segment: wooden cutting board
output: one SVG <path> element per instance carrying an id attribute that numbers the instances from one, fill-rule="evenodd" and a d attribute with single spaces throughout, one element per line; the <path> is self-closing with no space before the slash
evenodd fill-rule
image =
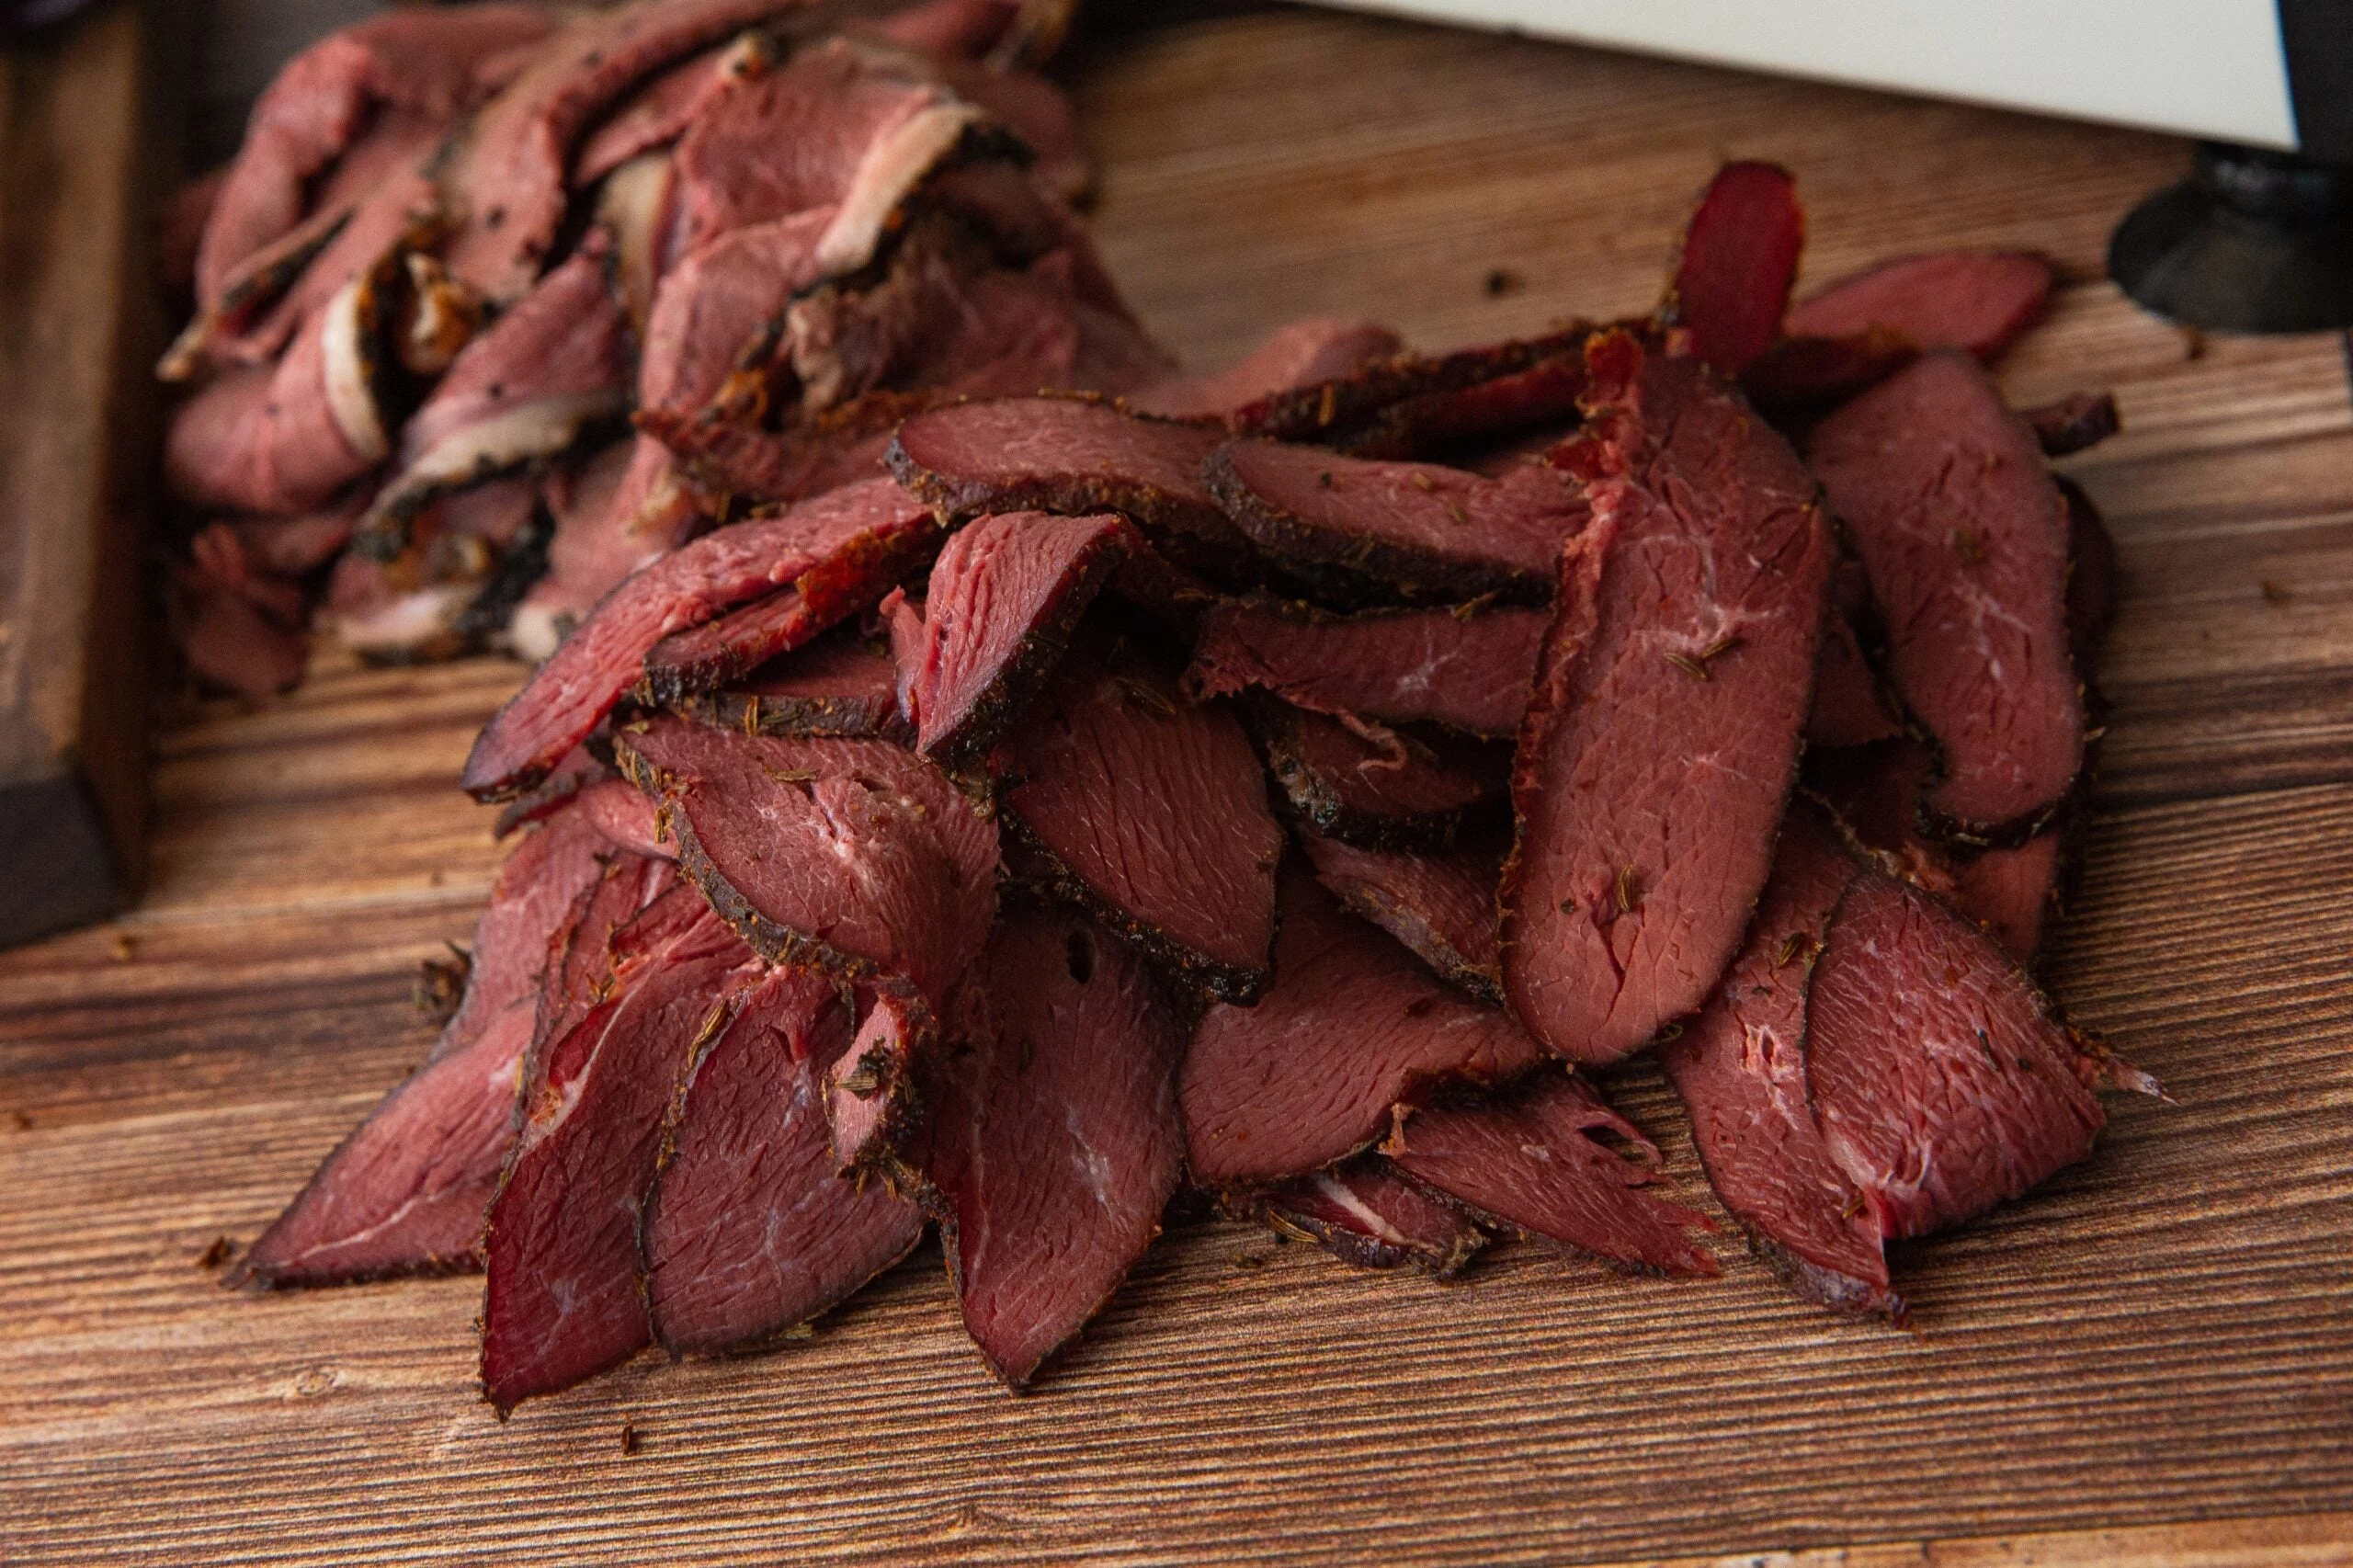
<path id="1" fill-rule="evenodd" d="M 1233 1224 L 1188 1225 L 1157 1247 L 1056 1377 L 1021 1400 L 995 1388 L 963 1343 L 936 1256 L 921 1253 L 800 1343 L 757 1359 L 674 1367 L 653 1358 L 497 1424 L 473 1392 L 473 1280 L 251 1300 L 217 1288 L 215 1238 L 248 1241 L 431 1038 L 407 1000 L 417 961 L 468 934 L 498 857 L 453 779 L 472 731 L 517 679 L 507 664 L 366 672 L 327 656 L 294 697 L 255 712 L 207 707 L 162 742 L 151 890 L 119 923 L 0 958 L 0 1557 L 32 1561 L 1131 1561 L 1617 1562 L 1813 1548 L 1776 1563 L 2339 1563 L 2353 1560 L 2353 409 L 2336 338 L 2199 342 L 2137 313 L 2096 278 L 2109 225 L 2187 159 L 2170 141 L 1356 17 L 1275 10 L 1096 40 L 1071 64 L 1104 186 L 1096 225 L 1146 322 L 1189 358 L 1214 364 L 1298 313 L 1371 314 L 1434 347 L 1647 304 L 1688 198 L 1722 155 L 1772 156 L 1798 171 L 1812 215 L 1811 277 L 1927 244 L 2035 245 L 2076 279 L 2006 371 L 2020 400 L 2115 387 L 2127 433 L 2067 464 L 2107 510 L 2122 544 L 2122 605 L 2104 671 L 2114 705 L 2083 889 L 2054 952 L 2054 986 L 2075 1015 L 2165 1080 L 2177 1104 L 2120 1103 L 2097 1157 L 1960 1233 L 1897 1250 L 1916 1332 L 1838 1322 L 1793 1300 L 1727 1240 L 1721 1281 L 1629 1280 L 1522 1245 L 1453 1286 L 1372 1277 Z M 1679 1195 L 1707 1203 L 1678 1120 L 1647 1068 L 1615 1091 L 1668 1149 Z"/>

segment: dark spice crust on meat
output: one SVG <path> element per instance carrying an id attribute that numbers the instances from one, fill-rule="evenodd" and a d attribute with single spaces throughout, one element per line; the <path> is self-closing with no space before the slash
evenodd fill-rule
<path id="1" fill-rule="evenodd" d="M 1445 848 L 1450 846 L 1466 827 L 1503 820 L 1505 796 L 1503 790 L 1454 810 L 1410 814 L 1362 811 L 1346 800 L 1333 780 L 1303 755 L 1300 727 L 1305 717 L 1280 700 L 1251 692 L 1239 706 L 1246 729 L 1256 743 L 1273 780 L 1279 788 L 1277 808 L 1323 835 L 1370 849 Z M 1427 744 L 1403 732 L 1393 732 L 1412 765 L 1447 766 Z"/>
<path id="2" fill-rule="evenodd" d="M 1454 392 L 1529 370 L 1541 362 L 1580 354 L 1585 338 L 1595 329 L 1580 322 L 1557 332 L 1461 350 L 1438 357 L 1399 356 L 1331 381 L 1277 392 L 1235 411 L 1226 422 L 1233 433 L 1290 441 L 1340 443 L 1389 410 L 1428 394 Z M 1376 429 L 1363 434 L 1374 441 L 1396 433 Z"/>
<path id="3" fill-rule="evenodd" d="M 1272 978 L 1268 968 L 1220 963 L 1174 940 L 1097 892 L 1029 829 L 1013 808 L 1001 805 L 998 815 L 999 830 L 1021 853 L 1009 860 L 1008 875 L 1019 884 L 1082 909 L 1108 930 L 1132 944 L 1162 971 L 1199 996 L 1246 1006 L 1260 998 Z"/>
<path id="4" fill-rule="evenodd" d="M 1552 589 L 1548 576 L 1494 562 L 1450 557 L 1367 533 L 1327 528 L 1265 499 L 1237 472 L 1233 446 L 1221 447 L 1205 463 L 1204 475 L 1211 494 L 1253 542 L 1279 559 L 1284 570 L 1314 588 L 1316 597 L 1342 605 L 1361 602 L 1454 603 L 1490 596 L 1502 602 L 1541 604 Z"/>
<path id="5" fill-rule="evenodd" d="M 745 734 L 799 738 L 880 739 L 911 746 L 914 732 L 889 697 L 792 697 L 729 688 L 686 694 L 666 705 L 676 714 L 716 728 Z"/>
<path id="6" fill-rule="evenodd" d="M 1444 1253 L 1387 1243 L 1355 1230 L 1283 1206 L 1279 1195 L 1234 1190 L 1221 1195 L 1220 1208 L 1233 1219 L 1262 1222 L 1279 1235 L 1318 1245 L 1354 1267 L 1387 1272 L 1406 1268 L 1439 1280 L 1453 1280 L 1488 1244 L 1490 1238 L 1477 1224 L 1466 1221 L 1456 1230 L 1451 1249 Z"/>

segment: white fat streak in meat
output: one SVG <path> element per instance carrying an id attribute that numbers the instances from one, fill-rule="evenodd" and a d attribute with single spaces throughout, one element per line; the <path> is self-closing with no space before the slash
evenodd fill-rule
<path id="1" fill-rule="evenodd" d="M 406 594 L 362 616 L 333 616 L 336 639 L 358 653 L 405 653 L 437 637 L 452 632 L 460 617 L 482 590 L 479 582 L 437 584 Z"/>
<path id="2" fill-rule="evenodd" d="M 814 256 L 821 277 L 838 277 L 860 269 L 870 260 L 884 226 L 907 195 L 960 141 L 970 128 L 986 122 L 987 116 L 974 105 L 943 97 L 910 115 L 877 139 L 862 156 L 835 218 L 816 243 Z"/>
<path id="3" fill-rule="evenodd" d="M 326 305 L 322 324 L 324 392 L 332 418 L 355 454 L 371 464 L 384 460 L 392 446 L 373 391 L 372 337 L 377 312 L 372 279 L 365 275 L 346 284 Z"/>
<path id="4" fill-rule="evenodd" d="M 628 402 L 623 389 L 601 389 L 538 399 L 452 434 L 411 464 L 371 508 L 370 518 L 382 517 L 436 490 L 458 487 L 540 458 L 557 455 L 574 444 L 581 428 L 591 421 L 621 412 Z"/>
<path id="5" fill-rule="evenodd" d="M 1393 1245 L 1411 1245 L 1411 1239 L 1390 1224 L 1386 1219 L 1357 1197 L 1353 1190 L 1326 1173 L 1318 1173 L 1313 1179 L 1317 1189 L 1324 1197 L 1355 1219 L 1363 1229 L 1376 1240 Z"/>
<path id="6" fill-rule="evenodd" d="M 1111 1192 L 1112 1166 L 1110 1161 L 1088 1141 L 1076 1105 L 1066 1105 L 1064 1111 L 1065 1126 L 1073 1143 L 1072 1163 L 1099 1207 L 1108 1213 L 1118 1212 Z"/>
<path id="7" fill-rule="evenodd" d="M 506 635 L 509 649 L 517 656 L 537 665 L 551 656 L 574 620 L 571 612 L 548 604 L 526 602 L 517 606 L 510 619 Z"/>
<path id="8" fill-rule="evenodd" d="M 615 236 L 615 267 L 626 312 L 641 341 L 647 327 L 655 285 L 662 270 L 661 246 L 666 232 L 674 186 L 672 153 L 666 150 L 639 155 L 620 165 L 607 177 L 599 193 L 597 216 Z"/>

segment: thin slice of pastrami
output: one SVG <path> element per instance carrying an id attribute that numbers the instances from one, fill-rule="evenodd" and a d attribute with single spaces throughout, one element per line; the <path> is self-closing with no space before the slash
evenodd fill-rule
<path id="1" fill-rule="evenodd" d="M 1222 705 L 1186 703 L 1162 676 L 1142 666 L 1112 668 L 1085 651 L 1073 651 L 994 758 L 1007 825 L 1052 865 L 1054 892 L 1080 902 L 1109 925 L 1213 994 L 1239 1001 L 1256 995 L 1266 983 L 1275 915 L 1275 875 L 1284 838 L 1267 803 L 1264 773 L 1245 733 Z"/>
<path id="2" fill-rule="evenodd" d="M 1374 927 L 1349 915 L 1304 871 L 1293 870 L 1283 881 L 1274 984 L 1255 1006 L 1214 1005 L 1200 1021 L 1181 1072 L 1180 1096 L 1194 1179 L 1221 1186 L 1279 1181 L 1328 1167 L 1379 1141 L 1401 1113 L 1446 1084 L 1498 1084 L 1540 1064 L 1543 1051 L 1501 1011 L 1462 996 Z"/>
<path id="3" fill-rule="evenodd" d="M 746 991 L 733 1019 L 699 1052 L 681 1082 L 666 1131 L 661 1169 L 646 1204 L 641 1236 L 646 1299 L 656 1340 L 674 1355 L 718 1353 L 761 1345 L 829 1310 L 911 1251 L 925 1229 L 922 1212 L 878 1182 L 854 1183 L 839 1175 L 830 1148 L 825 1072 L 849 1043 L 851 1016 L 832 982 L 810 971 L 778 970 Z"/>
<path id="4" fill-rule="evenodd" d="M 637 86 L 683 59 L 791 6 L 788 0 L 667 0 L 662 4 L 634 4 L 577 14 L 532 58 L 529 65 L 483 110 L 442 173 L 444 187 L 465 220 L 446 247 L 445 259 L 451 274 L 496 303 L 507 303 L 526 292 L 555 245 L 566 208 L 573 155 L 591 128 Z"/>
<path id="5" fill-rule="evenodd" d="M 1577 356 L 1592 328 L 1580 324 L 1532 338 L 1507 340 L 1433 356 L 1399 355 L 1369 362 L 1345 374 L 1274 392 L 1230 413 L 1227 426 L 1236 436 L 1342 445 L 1392 409 L 1415 399 L 1445 396 L 1513 377 L 1567 356 Z"/>
<path id="6" fill-rule="evenodd" d="M 1948 251 L 1891 259 L 1831 283 L 1790 308 L 1783 325 L 1790 338 L 1855 338 L 1874 331 L 1900 335 L 1920 350 L 1956 348 L 1989 359 L 2011 343 L 2040 312 L 2056 280 L 2050 261 L 2031 253 Z"/>
<path id="7" fill-rule="evenodd" d="M 1365 365 L 1392 357 L 1403 347 L 1396 335 L 1385 327 L 1337 318 L 1309 318 L 1277 328 L 1256 349 L 1225 370 L 1205 375 L 1175 376 L 1148 385 L 1126 395 L 1127 407 L 1137 413 L 1164 418 L 1222 419 L 1233 410 L 1267 396 L 1347 376 Z"/>
<path id="8" fill-rule="evenodd" d="M 2105 1069 L 2052 1014 L 2048 1002 L 1988 935 L 1924 891 L 1877 872 L 1866 872 L 1848 887 L 1831 925 L 1808 1001 L 1806 1062 L 1810 1096 L 1830 1152 L 1882 1234 L 1895 1240 L 1958 1224 L 2031 1188 L 2055 1171 L 2087 1155 L 2106 1118 L 2090 1086 Z"/>
<path id="9" fill-rule="evenodd" d="M 1366 459 L 1420 460 L 1467 447 L 1489 446 L 1503 439 L 1574 422 L 1586 379 L 1582 351 L 1573 347 L 1524 369 L 1460 389 L 1426 392 L 1392 404 L 1361 426 L 1334 443 L 1338 449 Z"/>
<path id="10" fill-rule="evenodd" d="M 1319 833 L 1372 848 L 1434 846 L 1450 844 L 1468 823 L 1502 814 L 1511 762 L 1509 748 L 1485 743 L 1455 744 L 1443 752 L 1407 733 L 1370 730 L 1261 696 L 1244 710 L 1288 810 Z"/>
<path id="11" fill-rule="evenodd" d="M 1743 160 L 1723 165 L 1702 194 L 1688 223 L 1661 318 L 1690 334 L 1691 351 L 1718 374 L 1734 378 L 1779 337 L 1804 239 L 1804 217 L 1790 174 L 1776 165 Z"/>
<path id="12" fill-rule="evenodd" d="M 1318 1244 L 1342 1260 L 1358 1267 L 1384 1270 L 1409 1268 L 1443 1279 L 1453 1278 L 1486 1244 L 1487 1234 L 1456 1209 L 1431 1197 L 1404 1178 L 1381 1156 L 1370 1155 L 1284 1184 L 1259 1197 L 1252 1207 L 1279 1232 Z"/>
<path id="13" fill-rule="evenodd" d="M 1881 382 L 1917 358 L 1922 349 L 1909 337 L 1890 328 L 1874 328 L 1861 334 L 1841 337 L 1793 337 L 1781 339 L 1748 364 L 1739 380 L 1744 392 L 1761 410 L 1787 428 L 1802 424 Z"/>
<path id="14" fill-rule="evenodd" d="M 779 736 L 884 739 L 911 744 L 914 732 L 901 715 L 896 688 L 897 666 L 886 646 L 847 626 L 774 660 L 745 678 L 717 691 L 687 695 L 672 706 L 676 711 L 722 730 Z"/>
<path id="15" fill-rule="evenodd" d="M 615 738 L 623 770 L 664 804 L 684 868 L 757 951 L 771 961 L 815 967 L 847 981 L 903 976 L 936 1003 L 979 951 L 995 911 L 996 836 L 994 825 L 929 762 L 887 742 L 737 735 L 665 715 L 626 727 Z"/>
<path id="16" fill-rule="evenodd" d="M 1529 1029 L 1562 1056 L 1594 1065 L 1617 1061 L 1703 1002 L 1736 950 L 1769 866 L 1774 835 L 1793 781 L 1812 688 L 1833 549 L 1813 482 L 1784 442 L 1694 359 L 1647 357 L 1622 334 L 1596 340 L 1596 413 L 1573 458 L 1592 479 L 1595 528 L 1563 561 L 1559 604 L 1518 752 L 1513 790 L 1519 837 L 1503 881 L 1503 969 L 1507 1000 Z"/>
<path id="17" fill-rule="evenodd" d="M 394 1087 L 320 1167 L 302 1191 L 243 1257 L 230 1281 L 272 1288 L 332 1284 L 407 1274 L 452 1272 L 475 1267 L 484 1215 L 505 1162 L 518 1072 L 534 1037 L 536 1005 L 551 950 L 573 926 L 592 890 L 625 869 L 633 888 L 649 864 L 622 850 L 575 803 L 522 842 L 503 868 L 477 928 L 466 994 L 425 1067 Z"/>
<path id="18" fill-rule="evenodd" d="M 983 516 L 954 534 L 941 551 L 930 575 L 920 645 L 903 682 L 917 730 L 916 749 L 951 767 L 968 762 L 1002 737 L 1059 664 L 1079 619 L 1127 553 L 1134 532 L 1123 519 L 1108 514 L 1068 518 L 1035 511 Z"/>
<path id="19" fill-rule="evenodd" d="M 967 1051 L 948 1064 L 923 1165 L 969 1334 L 992 1370 L 1017 1390 L 1094 1316 L 1159 1233 L 1162 1215 L 1178 1183 L 1183 1153 L 1172 1076 L 1185 1042 L 1177 1016 L 1137 953 L 1082 915 L 1022 905 L 1006 910 L 982 961 L 987 1024 L 967 1035 Z"/>
<path id="20" fill-rule="evenodd" d="M 726 44 L 710 49 L 651 80 L 630 100 L 601 123 L 581 147 L 573 163 L 572 178 L 575 189 L 587 187 L 633 159 L 670 144 L 707 113 L 720 96 L 762 76 L 775 65 L 775 47 L 765 34 L 750 31 Z"/>
<path id="21" fill-rule="evenodd" d="M 675 888 L 615 937 L 614 992 L 548 1049 L 522 1109 L 516 1146 L 490 1212 L 484 1241 L 487 1278 L 483 1322 L 482 1380 L 485 1396 L 503 1415 L 525 1399 L 557 1392 L 620 1363 L 651 1341 L 646 1308 L 637 1284 L 641 1207 L 655 1176 L 672 1089 L 703 1041 L 724 1026 L 756 971 L 750 952 L 691 886 Z"/>
<path id="22" fill-rule="evenodd" d="M 1497 1227 L 1510 1227 L 1642 1273 L 1715 1275 L 1721 1270 L 1714 1257 L 1689 1239 L 1688 1230 L 1707 1226 L 1705 1218 L 1645 1190 L 1656 1177 L 1657 1150 L 1573 1072 L 1544 1071 L 1527 1083 L 1475 1102 L 1426 1108 L 1401 1126 L 1383 1149 L 1406 1176 Z"/>
<path id="23" fill-rule="evenodd" d="M 962 404 L 917 414 L 899 427 L 887 460 L 903 485 L 951 518 L 1037 509 L 1077 516 L 1116 510 L 1155 534 L 1193 534 L 1214 540 L 1239 539 L 1201 480 L 1202 465 L 1220 444 L 1218 433 L 1187 425 L 1135 417 L 1107 403 L 1079 398 L 1023 398 Z"/>
<path id="24" fill-rule="evenodd" d="M 1838 901 L 1861 869 L 1819 810 L 1801 802 L 1785 824 L 1772 873 L 1745 945 L 1713 996 L 1676 1040 L 1658 1046 L 1658 1061 L 1690 1118 L 1695 1145 L 1716 1194 L 1764 1258 L 1806 1299 L 1835 1309 L 1885 1313 L 1902 1321 L 1904 1305 L 1891 1291 L 1881 1232 L 1833 1157 L 1806 1097 L 1806 1007 L 1813 969 Z"/>
<path id="25" fill-rule="evenodd" d="M 863 559 L 881 541 L 933 527 L 929 513 L 887 479 L 842 489 L 781 512 L 715 530 L 639 571 L 608 595 L 488 723 L 469 756 L 460 783 L 479 800 L 503 800 L 531 787 L 574 745 L 586 737 L 642 676 L 644 655 L 665 637 L 710 620 L 733 607 L 799 581 L 831 559 Z"/>
<path id="26" fill-rule="evenodd" d="M 1522 720 L 1549 614 L 1540 609 L 1468 605 L 1424 609 L 1380 610 L 1340 616 L 1288 601 L 1254 598 L 1220 602 L 1202 617 L 1186 684 L 1198 696 L 1229 695 L 1251 687 L 1262 687 L 1297 707 L 1337 716 L 1357 716 L 1386 723 L 1436 722 L 1477 735 L 1515 735 Z"/>
<path id="27" fill-rule="evenodd" d="M 1302 575 L 1348 589 L 1375 586 L 1413 600 L 1461 600 L 1490 594 L 1518 601 L 1540 603 L 1551 592 L 1562 546 L 1584 528 L 1588 515 L 1581 485 L 1572 476 L 1543 465 L 1524 466 L 1496 480 L 1438 464 L 1384 462 L 1344 457 L 1320 449 L 1248 440 L 1219 448 L 1204 470 L 1211 492 L 1236 525 L 1262 550 Z"/>
<path id="28" fill-rule="evenodd" d="M 875 605 L 931 552 L 937 541 L 936 530 L 918 522 L 869 531 L 826 557 L 790 586 L 701 625 L 671 634 L 647 652 L 642 695 L 654 703 L 675 703 L 688 695 L 722 687 L 801 646 L 851 617 Z"/>
<path id="29" fill-rule="evenodd" d="M 2088 449 L 2118 433 L 2122 426 L 2113 392 L 2075 392 L 2057 401 L 2021 411 L 2047 458 L 2059 458 Z"/>
<path id="30" fill-rule="evenodd" d="M 539 787 L 504 805 L 494 826 L 494 837 L 504 839 L 521 828 L 543 820 L 566 804 L 585 787 L 615 776 L 591 740 L 576 746 L 563 756 Z"/>
<path id="31" fill-rule="evenodd" d="M 1370 849 L 1315 834 L 1302 834 L 1300 837 L 1320 881 L 1347 909 L 1385 930 L 1443 977 L 1488 1001 L 1502 1001 L 1502 985 L 1496 928 L 1501 856 L 1480 846 L 1428 851 Z"/>
<path id="32" fill-rule="evenodd" d="M 1941 829 L 1969 841 L 2023 836 L 2047 819 L 2072 789 L 2083 762 L 2085 717 L 2066 628 L 2068 510 L 2029 428 L 2006 406 L 1989 376 L 1964 354 L 1933 353 L 1821 422 L 1808 441 L 1808 456 L 1865 567 L 1888 636 L 1887 668 L 1906 707 L 1937 744 L 1944 771 L 1927 801 Z"/>

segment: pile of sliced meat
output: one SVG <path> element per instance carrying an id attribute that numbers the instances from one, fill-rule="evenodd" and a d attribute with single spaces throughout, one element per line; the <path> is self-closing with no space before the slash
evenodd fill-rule
<path id="1" fill-rule="evenodd" d="M 1884 1244 L 1966 1221 L 2090 1152 L 2106 1088 L 2154 1087 L 2063 1022 L 2029 971 L 2065 869 L 2109 558 L 2096 514 L 2044 462 L 2086 413 L 2014 414 L 1982 365 L 2030 320 L 2052 279 L 2033 257 L 1958 255 L 1898 261 L 1790 307 L 1802 219 L 1780 170 L 1733 165 L 1709 187 L 1654 316 L 1424 358 L 1375 329 L 1303 323 L 1220 376 L 1160 374 L 1053 195 L 1006 152 L 1028 80 L 900 44 L 742 35 L 756 6 L 678 4 L 609 12 L 535 40 L 444 157 L 481 187 L 415 271 L 504 312 L 455 358 L 357 526 L 369 573 L 431 557 L 448 508 L 483 504 L 435 453 L 493 431 L 548 437 L 560 392 L 468 363 L 530 322 L 534 375 L 598 358 L 573 293 L 623 312 L 603 343 L 637 341 L 617 288 L 643 269 L 637 238 L 566 219 L 584 170 L 652 181 L 663 241 L 629 444 L 530 479 L 577 517 L 724 493 L 749 509 L 681 545 L 666 526 L 549 626 L 553 650 L 476 742 L 462 783 L 528 825 L 478 926 L 468 988 L 430 1062 L 392 1094 L 241 1262 L 241 1278 L 283 1286 L 483 1267 L 483 1386 L 502 1412 L 660 1345 L 676 1356 L 760 1348 L 833 1308 L 937 1232 L 967 1328 L 990 1369 L 1023 1387 L 1117 1290 L 1186 1187 L 1358 1266 L 1450 1274 L 1504 1237 L 1649 1275 L 1714 1276 L 1722 1226 L 1668 1188 L 1656 1144 L 1604 1097 L 1612 1065 L 1651 1051 L 1683 1100 L 1717 1202 L 1794 1290 L 1830 1307 L 1904 1318 Z M 931 44 L 1003 46 L 967 5 L 893 23 Z M 582 588 L 560 562 L 521 610 Z"/>

